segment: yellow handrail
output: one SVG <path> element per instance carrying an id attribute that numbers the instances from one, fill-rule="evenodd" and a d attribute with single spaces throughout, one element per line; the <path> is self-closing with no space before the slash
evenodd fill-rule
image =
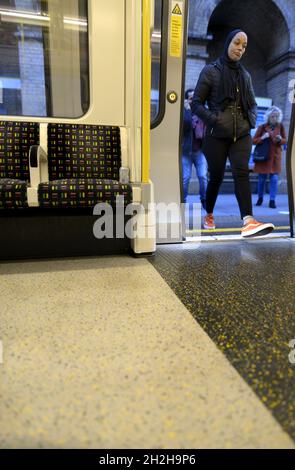
<path id="1" fill-rule="evenodd" d="M 142 27 L 143 31 L 142 38 L 142 108 L 142 183 L 148 183 L 150 178 L 150 115 L 151 109 L 150 100 L 151 86 L 151 58 L 150 37 L 151 9 L 150 0 L 142 0 Z"/>

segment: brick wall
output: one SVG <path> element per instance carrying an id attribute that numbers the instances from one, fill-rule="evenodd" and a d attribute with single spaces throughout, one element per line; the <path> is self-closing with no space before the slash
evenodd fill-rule
<path id="1" fill-rule="evenodd" d="M 22 84 L 22 113 L 25 115 L 46 116 L 45 80 L 44 73 L 44 55 L 42 41 L 26 39 L 25 42 L 19 41 L 19 54 L 20 76 Z"/>

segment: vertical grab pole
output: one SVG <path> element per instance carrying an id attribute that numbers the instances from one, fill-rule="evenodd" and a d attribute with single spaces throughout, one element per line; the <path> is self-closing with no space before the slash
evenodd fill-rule
<path id="1" fill-rule="evenodd" d="M 149 183 L 150 179 L 150 106 L 151 78 L 151 56 L 150 37 L 151 15 L 151 9 L 150 0 L 142 0 L 142 183 Z"/>

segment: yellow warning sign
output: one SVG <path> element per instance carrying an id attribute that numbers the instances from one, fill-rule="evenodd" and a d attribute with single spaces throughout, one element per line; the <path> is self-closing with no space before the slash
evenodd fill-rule
<path id="1" fill-rule="evenodd" d="M 182 12 L 180 8 L 178 3 L 177 3 L 174 8 L 172 12 L 172 14 L 175 14 L 182 15 Z"/>
<path id="2" fill-rule="evenodd" d="M 183 23 L 183 17 L 182 13 L 183 9 L 183 2 L 177 1 L 172 1 L 171 21 L 170 32 L 170 56 L 180 58 L 182 54 L 182 45 Z"/>

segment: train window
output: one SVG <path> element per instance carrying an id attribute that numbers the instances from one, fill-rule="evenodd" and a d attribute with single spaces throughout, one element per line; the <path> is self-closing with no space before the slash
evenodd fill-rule
<path id="1" fill-rule="evenodd" d="M 160 105 L 160 90 L 161 68 L 161 55 L 162 33 L 162 20 L 163 0 L 155 0 L 154 13 L 155 13 L 154 22 L 154 29 L 152 35 L 151 45 L 152 61 L 152 76 L 151 99 L 151 122 L 153 123 L 157 119 L 159 111 Z"/>
<path id="2" fill-rule="evenodd" d="M 78 118 L 88 110 L 89 104 L 88 26 L 87 15 L 87 0 L 0 0 L 0 114 L 5 115 L 51 117 Z"/>

